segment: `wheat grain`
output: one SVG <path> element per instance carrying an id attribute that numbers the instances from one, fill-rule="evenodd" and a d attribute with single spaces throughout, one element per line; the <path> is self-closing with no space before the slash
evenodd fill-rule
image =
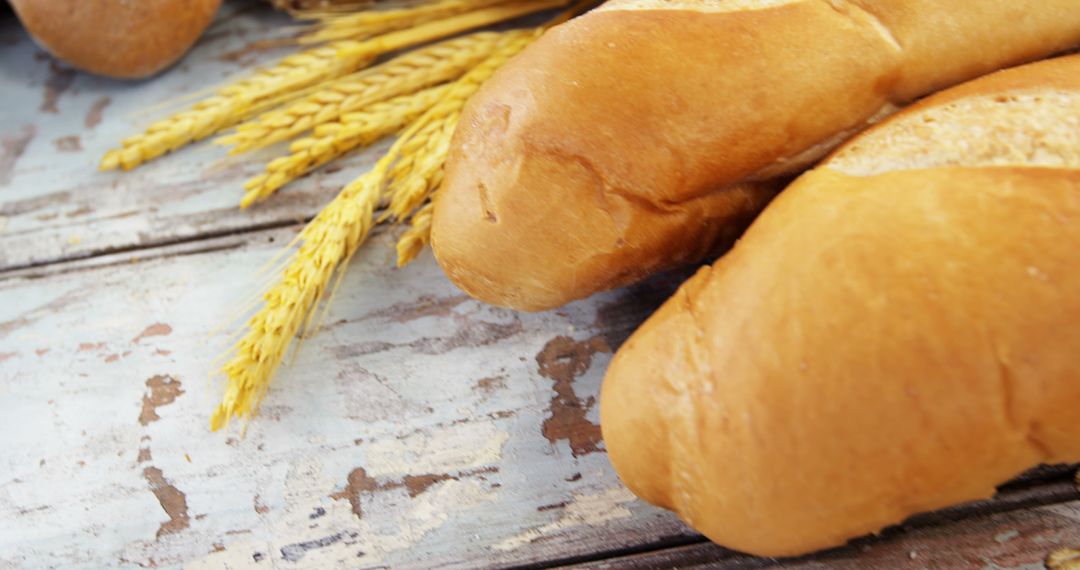
<path id="1" fill-rule="evenodd" d="M 301 19 L 318 20 L 315 30 L 299 38 L 301 43 L 319 43 L 344 39 L 363 39 L 437 20 L 502 3 L 509 0 L 434 0 L 423 4 L 395 9 L 378 9 L 359 12 L 344 12 L 340 9 L 295 11 L 294 15 Z"/>
<path id="2" fill-rule="evenodd" d="M 402 267 L 412 261 L 430 242 L 433 208 L 433 202 L 429 201 L 412 215 L 409 228 L 401 235 L 396 244 L 397 260 L 397 266 Z"/>
<path id="3" fill-rule="evenodd" d="M 355 149 L 369 144 L 399 131 L 438 101 L 449 87 L 444 85 L 430 88 L 415 94 L 404 95 L 368 107 L 362 112 L 347 113 L 334 122 L 318 126 L 313 136 L 295 141 L 290 145 L 290 154 L 276 159 L 267 164 L 265 172 L 251 179 L 244 185 L 245 193 L 240 206 L 245 208 L 260 200 L 267 198 L 278 189 L 295 179 Z"/>
<path id="4" fill-rule="evenodd" d="M 289 139 L 320 124 L 334 120 L 345 113 L 362 110 L 369 105 L 455 79 L 489 55 L 499 43 L 501 34 L 493 32 L 480 32 L 411 51 L 387 62 L 333 81 L 325 87 L 281 109 L 268 112 L 247 123 L 237 125 L 236 132 L 216 139 L 217 144 L 234 145 L 231 154 L 247 151 Z"/>
<path id="5" fill-rule="evenodd" d="M 222 89 L 216 94 L 197 103 L 190 109 L 150 125 L 144 133 L 124 140 L 121 148 L 109 151 L 102 160 L 100 167 L 103 171 L 118 168 L 129 170 L 145 162 L 226 128 L 278 102 L 283 97 L 314 84 L 350 73 L 368 64 L 378 55 L 377 51 L 356 42 L 339 42 L 288 56 L 275 65 Z M 348 56 L 342 53 L 348 47 Z"/>

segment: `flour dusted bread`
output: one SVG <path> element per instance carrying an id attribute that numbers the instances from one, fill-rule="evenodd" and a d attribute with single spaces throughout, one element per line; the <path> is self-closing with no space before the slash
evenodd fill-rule
<path id="1" fill-rule="evenodd" d="M 775 178 L 801 170 L 855 132 L 912 98 L 1004 66 L 1035 59 L 1080 42 L 1080 13 L 1075 0 L 829 0 L 612 0 L 599 9 L 552 30 L 494 76 L 469 105 L 457 130 L 434 215 L 433 246 L 439 263 L 454 282 L 473 296 L 495 304 L 529 310 L 548 308 L 636 280 L 661 269 L 701 259 L 734 236 L 776 193 Z"/>
<path id="2" fill-rule="evenodd" d="M 135 78 L 149 76 L 169 66 L 186 53 L 213 18 L 222 0 L 9 0 L 20 20 L 39 43 L 55 56 L 83 70 L 115 78 Z"/>
<path id="3" fill-rule="evenodd" d="M 723 546 L 765 556 L 793 555 L 836 545 L 925 511 L 991 496 L 998 485 L 1036 464 L 1080 461 L 1080 250 L 1080 55 L 1003 71 L 928 98 L 852 140 L 816 169 L 800 177 L 767 208 L 728 255 L 697 273 L 619 349 L 607 373 L 601 396 L 601 424 L 609 455 L 623 481 L 641 498 L 675 511 L 692 526 Z"/>

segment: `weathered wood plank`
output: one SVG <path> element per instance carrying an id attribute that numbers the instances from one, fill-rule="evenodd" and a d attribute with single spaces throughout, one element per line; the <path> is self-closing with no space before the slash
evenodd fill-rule
<path id="1" fill-rule="evenodd" d="M 579 570 L 679 568 L 712 568 L 735 569 L 763 568 L 812 569 L 817 568 L 915 570 L 929 569 L 978 570 L 989 568 L 997 570 L 1041 570 L 1047 554 L 1056 548 L 1080 546 L 1080 500 L 1027 509 L 1011 510 L 958 519 L 946 523 L 922 525 L 892 529 L 879 538 L 863 539 L 848 547 L 793 560 L 771 560 L 743 556 L 705 542 L 572 566 Z"/>
<path id="2" fill-rule="evenodd" d="M 225 564 L 291 568 L 348 567 L 513 566 L 653 549 L 700 539 L 669 514 L 640 503 L 620 486 L 598 439 L 595 399 L 609 354 L 679 281 L 675 275 L 542 314 L 517 314 L 471 301 L 447 283 L 429 255 L 405 270 L 389 269 L 390 234 L 380 233 L 354 264 L 333 308 L 328 328 L 306 343 L 293 365 L 283 370 L 247 438 L 206 432 L 206 421 L 218 392 L 205 384 L 212 357 L 226 347 L 224 335 L 210 332 L 254 285 L 254 273 L 296 229 L 284 229 L 173 246 L 168 257 L 131 262 L 121 254 L 43 277 L 10 277 L 0 282 L 0 448 L 0 565 L 88 567 L 135 565 L 221 567 Z M 1065 469 L 1037 471 L 1009 487 L 991 509 L 1022 508 L 1076 497 Z M 923 517 L 928 529 L 966 515 L 947 512 Z M 692 547 L 693 554 L 716 556 L 716 547 Z"/>
<path id="3" fill-rule="evenodd" d="M 157 245 L 198 237 L 286 224 L 314 215 L 346 181 L 368 169 L 386 144 L 351 156 L 289 186 L 268 202 L 242 213 L 237 208 L 244 180 L 260 172 L 265 161 L 283 152 L 283 144 L 255 155 L 229 159 L 222 149 L 205 144 L 185 149 L 128 173 L 96 172 L 97 162 L 106 150 L 176 108 L 178 99 L 250 72 L 256 65 L 273 61 L 288 51 L 259 48 L 259 40 L 281 35 L 289 20 L 256 0 L 228 2 L 214 25 L 181 64 L 151 80 L 136 82 L 113 81 L 78 72 L 48 57 L 26 34 L 13 16 L 0 17 L 0 41 L 4 54 L 0 61 L 0 182 L 0 270 Z"/>
<path id="4" fill-rule="evenodd" d="M 292 366 L 283 370 L 247 438 L 207 432 L 207 418 L 219 391 L 206 383 L 211 358 L 226 347 L 224 334 L 208 334 L 254 285 L 254 273 L 296 229 L 254 233 L 242 248 L 231 237 L 197 244 L 216 251 L 127 263 L 119 256 L 109 264 L 39 277 L 0 280 L 0 448 L 0 564 L 77 567 L 139 565 L 217 567 L 260 559 L 279 567 L 459 567 L 541 561 L 690 534 L 674 517 L 638 502 L 619 484 L 598 442 L 595 396 L 613 344 L 621 341 L 676 281 L 609 294 L 550 313 L 520 314 L 489 307 L 464 297 L 445 280 L 429 255 L 404 270 L 389 269 L 391 236 L 380 234 L 355 262 L 334 305 L 327 328 L 305 344 Z"/>

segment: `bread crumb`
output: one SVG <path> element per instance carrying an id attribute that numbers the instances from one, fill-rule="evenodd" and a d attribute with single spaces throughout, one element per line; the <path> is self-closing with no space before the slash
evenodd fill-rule
<path id="1" fill-rule="evenodd" d="M 1047 570 L 1080 570 L 1080 550 L 1069 548 L 1060 548 L 1049 553 L 1046 559 L 1045 563 Z"/>

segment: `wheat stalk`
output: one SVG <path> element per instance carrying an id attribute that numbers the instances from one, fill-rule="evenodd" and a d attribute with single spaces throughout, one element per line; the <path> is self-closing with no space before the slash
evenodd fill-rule
<path id="1" fill-rule="evenodd" d="M 510 2 L 468 12 L 379 36 L 363 42 L 353 42 L 354 45 L 342 47 L 339 53 L 344 57 L 349 57 L 356 51 L 367 45 L 379 45 L 384 53 L 405 47 L 417 45 L 437 38 L 472 29 L 482 28 L 493 24 L 544 11 L 569 4 L 570 0 L 515 0 Z M 433 29 L 444 33 L 434 36 Z"/>
<path id="2" fill-rule="evenodd" d="M 369 64 L 378 53 L 356 42 L 342 42 L 308 50 L 286 57 L 277 64 L 222 89 L 216 94 L 195 104 L 192 108 L 150 125 L 144 133 L 124 140 L 121 148 L 107 152 L 100 165 L 101 170 L 120 168 L 129 170 L 145 162 L 197 140 L 207 137 L 258 112 L 279 101 L 281 97 L 327 79 L 344 75 Z M 348 45 L 348 55 L 342 55 L 342 49 Z"/>
<path id="3" fill-rule="evenodd" d="M 382 177 L 390 162 L 384 159 L 377 163 L 374 169 L 346 186 L 332 202 L 304 228 L 299 237 L 300 245 L 285 267 L 281 280 L 266 293 L 263 305 L 247 324 L 248 332 L 233 348 L 232 357 L 223 367 L 227 382 L 224 397 L 211 418 L 211 429 L 216 430 L 226 426 L 231 418 L 252 418 L 269 387 L 269 382 L 278 368 L 291 341 L 311 319 L 335 273 L 348 262 L 366 238 L 374 224 L 374 211 L 382 197 Z"/>
<path id="4" fill-rule="evenodd" d="M 281 62 L 246 79 L 221 89 L 217 94 L 195 104 L 191 109 L 152 124 L 144 133 L 124 140 L 121 148 L 107 152 L 100 165 L 101 171 L 122 168 L 128 171 L 149 160 L 211 135 L 288 99 L 312 85 L 348 74 L 367 65 L 380 55 L 559 5 L 566 0 L 535 0 L 470 12 L 379 36 L 363 41 L 343 40 L 286 57 Z"/>
<path id="5" fill-rule="evenodd" d="M 313 136 L 294 141 L 290 146 L 290 154 L 276 159 L 268 163 L 264 172 L 245 183 L 245 194 L 241 201 L 241 207 L 245 208 L 260 200 L 267 198 L 277 190 L 293 180 L 357 148 L 368 145 L 382 138 L 397 132 L 419 116 L 441 98 L 449 86 L 436 86 L 417 93 L 399 96 L 388 101 L 374 104 L 361 112 L 347 113 L 334 122 L 321 125 L 316 129 Z"/>
<path id="6" fill-rule="evenodd" d="M 500 34 L 493 32 L 481 32 L 411 51 L 387 62 L 333 81 L 327 86 L 283 108 L 265 113 L 250 122 L 238 125 L 234 133 L 216 139 L 215 144 L 234 145 L 230 155 L 262 147 L 291 138 L 320 124 L 331 121 L 348 112 L 362 110 L 367 106 L 457 78 L 492 52 L 499 42 Z"/>
<path id="7" fill-rule="evenodd" d="M 256 412 L 291 341 L 303 327 L 309 331 L 316 308 L 324 296 L 335 273 L 339 284 L 345 268 L 376 222 L 374 212 L 376 207 L 389 199 L 391 216 L 402 222 L 411 215 L 410 227 L 397 242 L 399 267 L 413 259 L 429 241 L 433 207 L 431 199 L 442 180 L 442 169 L 451 137 L 465 102 L 496 69 L 539 35 L 542 29 L 507 32 L 494 53 L 451 85 L 433 106 L 412 122 L 371 171 L 348 185 L 299 235 L 300 247 L 286 265 L 281 279 L 264 297 L 264 305 L 249 322 L 247 334 L 233 347 L 232 357 L 223 368 L 227 378 L 226 395 L 212 417 L 211 426 L 216 430 L 225 426 L 231 418 L 251 418 Z M 341 127 L 325 126 L 322 135 L 334 135 Z M 314 148 L 314 143 L 304 142 L 294 149 Z M 568 11 L 554 21 L 562 21 L 568 17 Z M 563 3 L 552 0 L 549 5 Z"/>
<path id="8" fill-rule="evenodd" d="M 301 232 L 299 249 L 288 262 L 281 279 L 264 297 L 264 305 L 248 323 L 248 331 L 232 350 L 232 358 L 222 367 L 227 379 L 225 396 L 210 420 L 214 431 L 225 426 L 231 418 L 251 418 L 256 411 L 289 345 L 305 322 L 309 323 L 335 272 L 345 265 L 366 238 L 375 222 L 374 210 L 390 191 L 386 183 L 391 166 L 398 162 L 406 149 L 415 149 L 416 140 L 431 140 L 431 133 L 452 131 L 447 118 L 460 111 L 464 94 L 473 92 L 494 70 L 496 61 L 504 61 L 537 35 L 537 30 L 507 32 L 497 52 L 452 85 L 433 107 L 412 123 L 370 172 L 346 186 L 332 202 Z M 421 226 L 428 213 L 414 219 L 417 231 L 410 239 L 422 248 L 425 238 Z M 431 160 L 440 164 L 445 157 L 445 152 Z M 415 245 L 409 245 L 414 255 L 420 250 Z"/>
<path id="9" fill-rule="evenodd" d="M 396 9 L 381 9 L 343 13 L 341 9 L 318 10 L 320 9 L 293 11 L 293 15 L 301 19 L 318 20 L 316 29 L 300 38 L 300 43 L 319 43 L 344 39 L 362 39 L 405 28 L 506 2 L 509 0 L 434 0 L 418 6 L 408 6 Z"/>

